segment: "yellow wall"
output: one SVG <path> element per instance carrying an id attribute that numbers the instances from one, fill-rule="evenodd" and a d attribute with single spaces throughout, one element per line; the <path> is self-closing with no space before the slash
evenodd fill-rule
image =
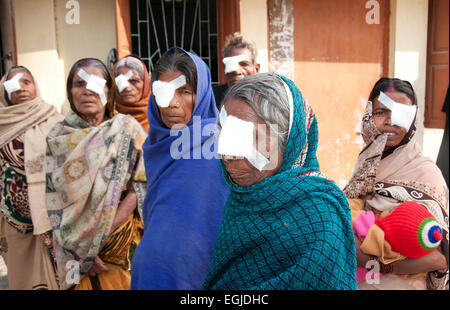
<path id="1" fill-rule="evenodd" d="M 58 108 L 61 112 L 66 113 L 68 108 L 66 100 L 65 87 L 66 79 L 71 67 L 76 60 L 86 57 L 94 57 L 105 61 L 110 49 L 116 47 L 115 8 L 115 0 L 78 0 L 80 7 L 80 24 L 67 24 L 65 15 L 71 10 L 66 8 L 67 0 L 14 0 L 14 5 L 17 48 L 18 52 L 18 64 L 28 67 L 35 77 L 40 87 L 43 98 Z"/>

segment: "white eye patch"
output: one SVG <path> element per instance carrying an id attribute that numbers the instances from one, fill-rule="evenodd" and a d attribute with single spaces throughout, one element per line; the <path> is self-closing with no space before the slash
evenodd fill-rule
<path id="1" fill-rule="evenodd" d="M 239 63 L 240 62 L 244 60 L 248 60 L 248 56 L 245 54 L 240 54 L 240 55 L 229 57 L 227 57 L 223 58 L 223 63 L 225 66 L 225 74 L 227 74 L 238 70 L 240 66 Z"/>
<path id="2" fill-rule="evenodd" d="M 186 79 L 184 75 L 180 75 L 180 76 L 173 80 L 169 82 L 159 81 L 155 81 L 152 85 L 152 90 L 155 97 L 157 105 L 162 108 L 167 108 L 175 95 L 175 91 L 186 84 Z"/>
<path id="3" fill-rule="evenodd" d="M 413 123 L 416 114 L 417 108 L 414 104 L 414 106 L 398 103 L 393 100 L 381 91 L 377 101 L 381 102 L 385 106 L 391 111 L 391 124 L 404 128 L 408 131 Z"/>
<path id="4" fill-rule="evenodd" d="M 119 93 L 120 93 L 126 88 L 130 85 L 129 80 L 133 75 L 133 74 L 132 70 L 130 70 L 124 75 L 125 74 L 121 74 L 115 78 L 115 82 L 117 86 Z"/>
<path id="5" fill-rule="evenodd" d="M 218 154 L 228 156 L 244 157 L 256 168 L 260 171 L 269 163 L 269 160 L 259 152 L 258 152 L 254 146 L 254 124 L 240 119 L 231 115 L 229 117 L 226 113 L 225 108 L 222 108 L 219 116 L 219 120 L 222 128 L 220 134 L 218 142 Z"/>
<path id="6" fill-rule="evenodd" d="M 84 80 L 87 84 L 86 89 L 90 90 L 98 94 L 104 106 L 105 104 L 106 106 L 107 100 L 104 91 L 104 87 L 106 83 L 106 80 L 97 76 L 92 74 L 90 75 L 87 73 L 82 69 L 81 68 L 78 72 L 78 76 Z"/>
<path id="7" fill-rule="evenodd" d="M 9 100 L 11 100 L 11 95 L 12 93 L 21 89 L 21 86 L 19 81 L 20 79 L 23 75 L 22 73 L 19 73 L 9 80 L 5 81 L 3 84 L 8 95 Z"/>

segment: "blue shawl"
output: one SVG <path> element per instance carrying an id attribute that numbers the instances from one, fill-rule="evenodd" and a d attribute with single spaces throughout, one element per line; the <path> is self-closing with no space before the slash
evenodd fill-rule
<path id="1" fill-rule="evenodd" d="M 206 149 L 210 150 L 216 137 L 210 128 L 216 128 L 218 114 L 211 86 L 211 79 L 208 67 L 198 56 L 182 50 L 190 56 L 196 65 L 198 80 L 196 94 L 196 102 L 191 119 L 181 134 L 188 138 L 183 141 L 189 144 L 179 160 L 171 157 L 171 146 L 175 145 L 182 149 L 180 136 L 170 136 L 170 130 L 162 123 L 154 95 L 150 98 L 148 107 L 149 135 L 143 146 L 145 166 L 148 187 L 143 209 L 144 227 L 144 235 L 134 254 L 132 265 L 131 289 L 200 289 L 209 269 L 217 234 L 221 223 L 223 206 L 229 191 L 224 183 L 220 170 L 220 161 L 215 157 L 211 158 L 204 154 Z M 194 137 L 194 130 L 206 136 Z M 174 52 L 174 47 L 165 53 Z"/>
<path id="2" fill-rule="evenodd" d="M 289 85 L 294 101 L 294 118 L 290 134 L 286 145 L 282 166 L 277 174 L 249 187 L 240 187 L 232 183 L 223 165 L 221 166 L 224 179 L 231 191 L 224 209 L 224 214 L 215 249 L 211 270 L 204 284 L 204 289 L 356 289 L 356 263 L 355 250 L 349 205 L 343 193 L 336 184 L 327 179 L 320 171 L 316 153 L 318 141 L 318 127 L 316 119 L 309 105 L 304 101 L 300 92 L 293 82 L 285 78 L 281 77 Z"/>

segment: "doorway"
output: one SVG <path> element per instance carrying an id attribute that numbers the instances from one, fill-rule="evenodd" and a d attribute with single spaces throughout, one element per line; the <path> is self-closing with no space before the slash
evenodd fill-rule
<path id="1" fill-rule="evenodd" d="M 213 85 L 219 82 L 218 50 L 218 25 L 217 0 L 130 0 L 130 7 L 131 41 L 131 49 L 133 53 L 139 55 L 151 71 L 155 63 L 170 47 L 177 46 L 194 53 L 204 60 L 210 69 Z"/>

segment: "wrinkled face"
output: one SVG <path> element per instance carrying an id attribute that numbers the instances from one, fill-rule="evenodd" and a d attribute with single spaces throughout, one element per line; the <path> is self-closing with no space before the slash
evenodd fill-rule
<path id="1" fill-rule="evenodd" d="M 164 108 L 158 107 L 160 112 L 161 119 L 164 124 L 167 128 L 171 128 L 176 125 L 187 125 L 191 119 L 195 105 L 196 101 L 196 96 L 195 92 L 187 82 L 185 85 L 177 89 L 168 107 Z M 164 82 L 170 82 L 183 74 L 178 70 L 176 71 L 165 71 L 159 75 L 158 80 Z"/>
<path id="2" fill-rule="evenodd" d="M 240 61 L 237 71 L 234 71 L 226 74 L 226 81 L 229 87 L 235 84 L 246 76 L 258 73 L 260 68 L 260 64 L 254 64 L 252 60 L 252 55 L 249 49 L 243 48 L 232 47 L 229 51 L 226 57 L 230 57 L 237 56 L 243 54 L 247 56 L 246 59 Z"/>
<path id="3" fill-rule="evenodd" d="M 125 67 L 119 70 L 118 75 L 125 75 L 131 70 L 133 74 L 128 81 L 129 85 L 118 94 L 117 99 L 119 102 L 125 105 L 130 104 L 134 104 L 138 102 L 143 96 L 144 82 L 141 78 L 138 73 L 133 70 Z"/>
<path id="4" fill-rule="evenodd" d="M 396 125 L 391 126 L 391 111 L 379 101 L 377 97 L 373 102 L 372 113 L 375 124 L 378 130 L 382 133 L 387 135 L 387 140 L 385 150 L 395 146 L 399 145 L 405 136 L 408 131 L 404 128 L 400 127 Z M 386 95 L 396 102 L 407 105 L 413 105 L 412 101 L 408 97 L 407 95 L 401 92 L 393 90 L 394 91 L 385 92 Z"/>
<path id="5" fill-rule="evenodd" d="M 20 79 L 19 82 L 21 89 L 11 93 L 11 97 L 10 102 L 13 105 L 24 103 L 33 100 L 36 96 L 36 91 L 35 84 L 33 79 L 27 72 L 23 71 L 15 71 L 8 76 L 7 80 L 11 79 L 16 75 L 21 73 L 23 75 Z"/>
<path id="6" fill-rule="evenodd" d="M 75 73 L 73 78 L 71 92 L 72 98 L 72 102 L 78 112 L 83 116 L 89 117 L 95 115 L 103 115 L 105 112 L 105 107 L 102 102 L 99 95 L 97 93 L 87 89 L 86 87 L 87 83 L 77 74 L 82 68 L 87 74 L 91 75 L 92 74 L 104 79 L 103 73 L 101 69 L 96 67 L 91 67 L 83 67 L 78 69 Z M 106 85 L 104 87 L 105 96 L 108 98 L 108 89 Z"/>
<path id="7" fill-rule="evenodd" d="M 237 98 L 232 98 L 226 102 L 224 106 L 228 116 L 232 115 L 244 121 L 250 122 L 254 124 L 254 148 L 270 161 L 261 172 L 245 158 L 221 155 L 221 158 L 230 177 L 233 182 L 240 186 L 250 186 L 260 182 L 266 178 L 276 174 L 282 165 L 283 154 L 278 147 L 278 138 L 275 134 L 271 134 L 270 128 L 264 122 L 261 118 L 257 116 L 253 110 L 244 100 Z"/>

